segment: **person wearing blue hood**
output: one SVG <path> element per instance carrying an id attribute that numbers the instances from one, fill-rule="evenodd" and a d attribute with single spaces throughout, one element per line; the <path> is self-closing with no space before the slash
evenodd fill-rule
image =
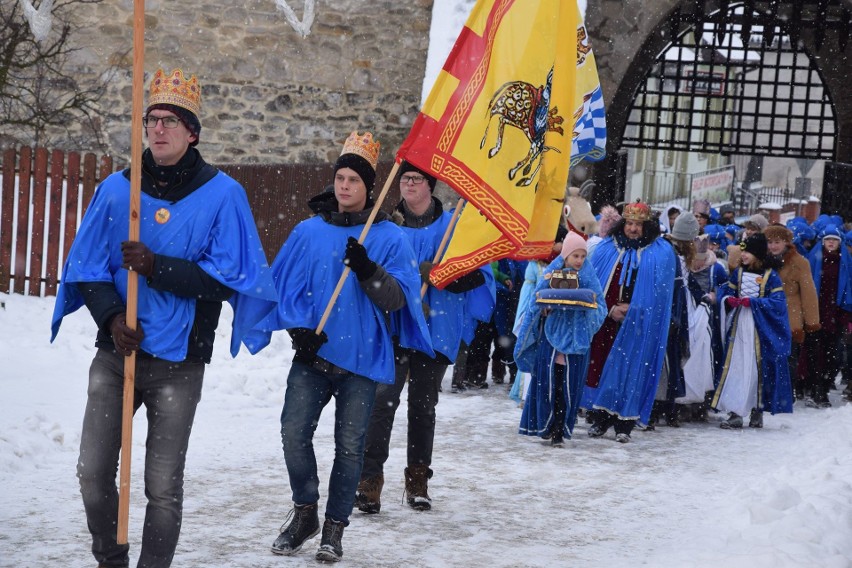
<path id="1" fill-rule="evenodd" d="M 842 244 L 844 235 L 837 225 L 826 225 L 820 234 L 820 241 L 816 244 L 808 257 L 819 301 L 819 312 L 821 328 L 816 345 L 817 354 L 816 369 L 808 369 L 812 374 L 813 399 L 812 406 L 819 407 L 831 407 L 827 392 L 834 386 L 835 379 L 841 368 L 841 343 L 844 332 L 852 322 L 852 257 L 847 249 Z"/>
<path id="2" fill-rule="evenodd" d="M 316 215 L 296 225 L 271 265 L 280 301 L 242 340 L 253 354 L 267 345 L 274 330 L 286 329 L 292 338 L 295 355 L 289 372 L 281 417 L 281 438 L 294 507 L 270 550 L 277 555 L 292 555 L 320 531 L 318 508 L 320 484 L 312 439 L 324 407 L 335 397 L 335 455 L 329 479 L 322 538 L 315 559 L 328 562 L 339 561 L 343 555 L 342 536 L 352 511 L 363 464 L 366 434 L 378 384 L 394 384 L 394 347 L 416 350 L 430 357 L 435 357 L 421 303 L 417 258 L 404 232 L 383 213 L 379 212 L 362 245 L 358 239 L 375 206 L 369 194 L 374 186 L 380 144 L 368 133 L 352 132 L 333 168 L 334 191 L 321 193 L 310 200 L 308 205 Z M 327 323 L 319 335 L 316 331 L 339 280 L 348 266 L 346 277 Z"/>
<path id="3" fill-rule="evenodd" d="M 63 317 L 86 305 L 97 325 L 96 353 L 90 368 L 87 405 L 83 423 L 77 469 L 93 552 L 100 566 L 129 566 L 128 544 L 117 544 L 118 493 L 115 480 L 121 444 L 125 357 L 136 351 L 134 410 L 145 404 L 148 420 L 144 479 L 147 502 L 138 566 L 165 567 L 172 563 L 181 527 L 185 460 L 194 414 L 201 395 L 205 364 L 210 362 L 222 304 L 227 299 L 234 309 L 231 355 L 238 353 L 240 333 L 256 322 L 243 307 L 250 298 L 274 306 L 275 290 L 245 192 L 237 182 L 204 161 L 199 152 L 201 93 L 196 75 L 188 78 L 177 68 L 168 76 L 161 68 L 153 76 L 144 123 L 149 148 L 142 153 L 139 241 L 129 241 L 130 169 L 112 174 L 97 188 L 66 259 L 54 309 L 51 342 L 56 337 Z M 138 278 L 137 328 L 127 326 L 128 277 Z"/>

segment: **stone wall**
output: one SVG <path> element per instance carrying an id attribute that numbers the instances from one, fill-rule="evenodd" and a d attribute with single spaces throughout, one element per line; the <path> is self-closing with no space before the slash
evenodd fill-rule
<path id="1" fill-rule="evenodd" d="M 155 69 L 181 67 L 187 73 L 196 73 L 202 86 L 201 149 L 210 163 L 300 163 L 323 162 L 336 158 L 345 137 L 353 130 L 372 130 L 383 146 L 382 159 L 390 159 L 407 133 L 418 110 L 430 28 L 432 0 L 383 1 L 367 0 L 286 0 L 303 25 L 311 24 L 304 38 L 288 20 L 273 0 L 186 0 L 181 2 L 150 0 L 146 3 L 145 89 Z M 80 48 L 73 61 L 80 81 L 96 78 L 109 85 L 101 105 L 98 128 L 108 150 L 120 162 L 129 156 L 132 59 L 133 0 L 103 0 L 97 4 L 82 4 L 75 6 L 75 41 Z M 305 21 L 306 9 L 313 5 L 315 16 L 312 23 Z"/>

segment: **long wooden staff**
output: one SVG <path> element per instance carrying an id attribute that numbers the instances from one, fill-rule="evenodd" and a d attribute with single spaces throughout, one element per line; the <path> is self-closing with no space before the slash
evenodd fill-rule
<path id="1" fill-rule="evenodd" d="M 133 53 L 131 139 L 131 156 L 129 230 L 129 241 L 139 241 L 140 234 L 141 184 L 143 91 L 144 73 L 144 0 L 134 0 L 133 39 Z M 132 431 L 134 404 L 136 352 L 132 351 L 130 355 L 125 358 L 120 469 L 119 499 L 116 542 L 125 545 L 128 541 Z M 137 325 L 138 274 L 131 270 L 128 274 L 126 312 L 126 323 L 128 327 L 135 330 Z"/>
<path id="2" fill-rule="evenodd" d="M 447 228 L 442 238 L 433 260 L 433 265 L 438 263 L 441 259 L 443 255 L 451 234 L 459 217 L 465 201 L 464 199 L 459 198 Z M 421 290 L 421 298 L 425 297 L 428 287 L 428 283 L 423 283 Z"/>
<path id="3" fill-rule="evenodd" d="M 359 237 L 358 242 L 362 244 L 387 194 L 399 168 L 399 163 L 395 162 L 391 171 L 379 196 L 374 205 L 370 215 Z M 341 275 L 319 323 L 315 331 L 316 335 L 320 335 L 329 318 L 334 305 L 351 270 L 350 266 L 346 266 Z"/>

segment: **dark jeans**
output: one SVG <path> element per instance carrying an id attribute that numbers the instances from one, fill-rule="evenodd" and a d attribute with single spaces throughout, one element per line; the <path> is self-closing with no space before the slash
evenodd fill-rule
<path id="1" fill-rule="evenodd" d="M 143 528 L 142 543 L 138 567 L 170 567 L 179 537 L 182 517 L 183 483 L 186 452 L 197 405 L 201 397 L 204 369 L 204 363 L 199 360 L 175 363 L 146 356 L 137 356 L 134 410 L 145 404 L 148 423 L 144 474 L 145 494 L 148 500 Z M 121 442 L 124 371 L 124 357 L 110 350 L 99 349 L 90 367 L 87 404 L 82 429 L 80 455 L 77 469 L 89 530 L 92 535 L 92 551 L 97 561 L 104 566 L 128 566 L 128 544 L 118 545 L 116 539 L 118 508 L 118 493 L 116 480 Z"/>
<path id="2" fill-rule="evenodd" d="M 315 504 L 319 499 L 319 483 L 316 458 L 312 441 L 323 409 L 334 395 L 336 400 L 334 437 L 335 441 L 335 455 L 329 481 L 325 517 L 348 525 L 361 472 L 366 432 L 374 401 L 377 382 L 353 373 L 325 373 L 313 367 L 293 361 L 288 379 L 281 419 L 281 437 L 293 500 L 298 505 Z"/>
<path id="3" fill-rule="evenodd" d="M 407 465 L 431 465 L 436 418 L 435 410 L 439 394 L 438 388 L 445 373 L 448 365 L 440 362 L 419 351 L 397 348 L 395 350 L 395 384 L 380 384 L 376 390 L 375 403 L 368 427 L 363 470 L 360 478 L 366 479 L 383 473 L 383 466 L 388 458 L 390 438 L 396 411 L 400 403 L 401 392 L 408 379 L 408 406 Z"/>

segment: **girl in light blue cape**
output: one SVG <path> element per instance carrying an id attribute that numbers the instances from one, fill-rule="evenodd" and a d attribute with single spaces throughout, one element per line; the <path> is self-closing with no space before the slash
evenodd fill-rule
<path id="1" fill-rule="evenodd" d="M 553 272 L 566 268 L 577 272 L 580 288 L 590 290 L 594 295 L 595 308 L 582 307 L 546 310 L 545 305 L 531 301 L 522 321 L 514 354 L 519 370 L 531 373 L 530 389 L 525 401 L 519 428 L 519 434 L 550 438 L 553 445 L 561 445 L 563 437 L 571 438 L 589 361 L 589 349 L 592 339 L 604 321 L 607 312 L 600 282 L 591 264 L 584 261 L 577 271 L 576 258 L 579 251 L 585 259 L 586 243 L 577 233 L 569 233 L 563 244 L 563 254 L 556 258 L 544 271 L 544 278 L 537 286 L 533 297 L 548 286 Z"/>

